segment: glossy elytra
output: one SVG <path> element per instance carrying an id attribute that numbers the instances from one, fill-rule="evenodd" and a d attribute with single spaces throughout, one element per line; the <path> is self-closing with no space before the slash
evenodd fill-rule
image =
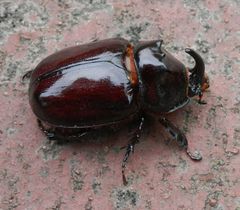
<path id="1" fill-rule="evenodd" d="M 140 136 L 144 123 L 144 115 L 147 113 L 153 113 L 159 116 L 159 121 L 186 151 L 189 156 L 195 160 L 201 160 L 201 155 L 196 153 L 192 154 L 188 149 L 188 143 L 184 134 L 162 115 L 174 111 L 189 103 L 190 97 L 199 96 L 199 104 L 203 103 L 202 99 L 203 91 L 209 87 L 208 78 L 205 73 L 204 63 L 200 55 L 191 49 L 186 49 L 186 53 L 193 57 L 195 61 L 195 67 L 191 69 L 187 68 L 162 47 L 162 40 L 148 41 L 141 42 L 134 46 L 127 40 L 120 38 L 115 38 L 94 42 L 65 49 L 49 56 L 40 62 L 30 75 L 29 96 L 30 105 L 38 120 L 39 126 L 50 139 L 66 138 L 70 136 L 80 137 L 89 129 L 98 127 L 109 126 L 130 120 L 135 117 L 139 117 L 139 124 L 134 135 L 130 140 L 128 145 L 122 148 L 127 148 L 122 165 L 122 171 L 124 183 L 126 183 L 124 171 L 128 157 L 134 149 L 135 144 L 139 141 Z M 83 130 L 77 134 L 70 133 L 75 129 Z"/>

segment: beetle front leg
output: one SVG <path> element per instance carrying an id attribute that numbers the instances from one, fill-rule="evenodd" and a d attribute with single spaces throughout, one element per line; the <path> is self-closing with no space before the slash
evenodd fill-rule
<path id="1" fill-rule="evenodd" d="M 207 103 L 207 102 L 203 100 L 202 99 L 203 95 L 202 91 L 199 95 L 198 103 L 202 105 L 208 104 Z"/>
<path id="2" fill-rule="evenodd" d="M 127 182 L 125 174 L 125 170 L 128 159 L 131 153 L 134 153 L 134 148 L 137 143 L 139 143 L 139 141 L 143 127 L 144 121 L 144 117 L 141 117 L 140 122 L 135 132 L 134 131 L 134 136 L 130 139 L 130 143 L 126 146 L 125 146 L 120 149 L 125 149 L 126 147 L 126 152 L 123 159 L 122 164 L 122 174 L 123 184 L 126 185 L 127 185 Z"/>
<path id="3" fill-rule="evenodd" d="M 202 159 L 202 158 L 201 154 L 197 151 L 196 150 L 194 154 L 189 151 L 188 146 L 188 142 L 186 137 L 184 133 L 180 130 L 168 120 L 164 118 L 160 118 L 159 121 L 173 137 L 177 142 L 179 145 L 185 149 L 188 156 L 193 160 L 194 160 L 198 161 Z"/>

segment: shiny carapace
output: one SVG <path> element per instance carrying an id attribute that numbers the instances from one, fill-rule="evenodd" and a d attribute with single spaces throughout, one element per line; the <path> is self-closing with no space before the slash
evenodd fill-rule
<path id="1" fill-rule="evenodd" d="M 87 44 L 71 47 L 55 53 L 42 60 L 31 73 L 29 89 L 29 99 L 31 107 L 37 118 L 39 125 L 46 135 L 51 139 L 66 138 L 74 131 L 78 130 L 79 134 L 74 133 L 75 138 L 81 136 L 89 129 L 107 126 L 124 122 L 135 118 L 139 118 L 139 123 L 135 133 L 126 147 L 126 151 L 122 166 L 123 176 L 125 184 L 124 169 L 128 158 L 139 138 L 144 122 L 144 118 L 145 114 L 150 113 L 159 117 L 159 122 L 170 132 L 180 145 L 186 148 L 187 153 L 192 159 L 200 160 L 201 156 L 191 153 L 187 148 L 187 140 L 184 134 L 162 115 L 171 112 L 182 107 L 188 103 L 191 97 L 195 96 L 199 96 L 199 103 L 203 103 L 202 99 L 203 91 L 209 87 L 208 78 L 205 73 L 205 67 L 202 58 L 193 49 L 186 49 L 186 53 L 193 57 L 195 64 L 194 68 L 190 69 L 186 67 L 166 50 L 162 46 L 162 40 L 146 41 L 141 42 L 134 46 L 127 40 L 119 38 L 98 41 Z"/>

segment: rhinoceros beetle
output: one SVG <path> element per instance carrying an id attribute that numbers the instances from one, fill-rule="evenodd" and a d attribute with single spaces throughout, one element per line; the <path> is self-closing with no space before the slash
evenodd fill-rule
<path id="1" fill-rule="evenodd" d="M 200 55 L 191 49 L 186 49 L 186 53 L 193 57 L 195 61 L 195 67 L 191 69 L 187 68 L 162 47 L 162 40 L 146 41 L 140 42 L 135 46 L 125 39 L 119 38 L 113 38 L 82 45 L 71 47 L 55 53 L 42 60 L 30 74 L 29 97 L 30 105 L 38 120 L 39 126 L 50 139 L 57 138 L 65 134 L 70 135 L 72 130 L 77 129 L 83 129 L 76 137 L 79 137 L 85 133 L 86 129 L 105 126 L 109 126 L 131 120 L 134 116 L 139 118 L 139 124 L 134 135 L 130 140 L 128 145 L 124 147 L 126 151 L 122 164 L 122 174 L 124 183 L 126 184 L 126 180 L 124 172 L 129 155 L 134 151 L 135 144 L 138 143 L 144 122 L 144 114 L 148 113 L 152 113 L 159 116 L 159 121 L 182 147 L 186 149 L 187 154 L 194 160 L 200 160 L 202 156 L 198 153 L 191 153 L 188 149 L 188 142 L 184 134 L 162 115 L 174 111 L 182 107 L 188 103 L 191 97 L 198 95 L 200 104 L 204 103 L 202 97 L 204 90 L 209 87 L 209 81 L 205 71 L 204 63 Z M 49 125 L 47 129 L 45 125 Z"/>

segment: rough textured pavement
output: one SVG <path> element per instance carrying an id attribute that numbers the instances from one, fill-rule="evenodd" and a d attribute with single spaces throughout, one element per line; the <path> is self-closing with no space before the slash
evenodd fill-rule
<path id="1" fill-rule="evenodd" d="M 0 0 L 0 167 L 0 209 L 89 209 L 119 209 L 204 210 L 240 210 L 240 153 L 240 25 L 240 0 L 203 1 L 197 0 L 141 0 L 135 1 L 111 0 Z M 67 46 L 119 36 L 129 39 L 134 43 L 140 40 L 147 40 L 163 38 L 165 47 L 187 65 L 192 64 L 192 59 L 184 53 L 184 47 L 193 47 L 204 57 L 211 84 L 210 91 L 205 94 L 204 98 L 208 103 L 203 106 L 198 105 L 195 100 L 182 109 L 172 114 L 168 117 L 185 132 L 189 140 L 191 150 L 198 149 L 203 155 L 202 162 L 192 162 L 157 122 L 150 122 L 145 128 L 141 142 L 136 148 L 134 155 L 130 158 L 126 172 L 129 182 L 128 186 L 123 186 L 121 176 L 121 163 L 124 152 L 119 149 L 124 145 L 129 137 L 128 128 L 123 128 L 117 132 L 104 132 L 100 135 L 92 134 L 81 141 L 60 145 L 48 141 L 38 127 L 34 116 L 28 104 L 28 82 L 21 83 L 21 75 L 32 69 L 46 56 Z"/>

